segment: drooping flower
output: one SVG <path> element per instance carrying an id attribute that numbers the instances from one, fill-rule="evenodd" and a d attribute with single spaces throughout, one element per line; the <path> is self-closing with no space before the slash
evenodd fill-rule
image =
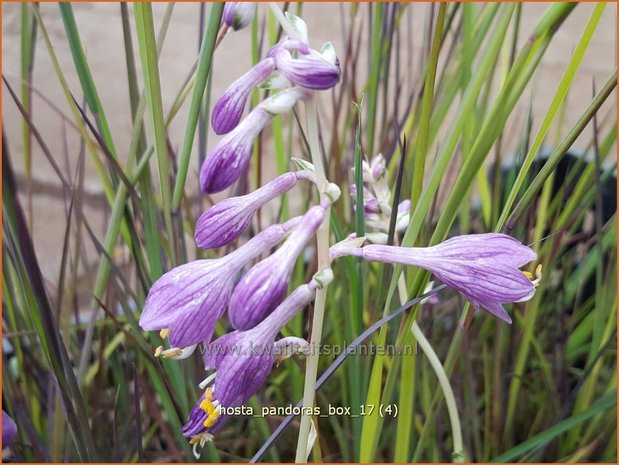
<path id="1" fill-rule="evenodd" d="M 368 245 L 362 248 L 334 248 L 334 255 L 351 255 L 360 256 L 367 260 L 395 264 L 418 266 L 431 272 L 440 280 L 463 295 L 476 309 L 482 307 L 507 323 L 511 323 L 511 319 L 504 309 L 502 304 L 529 300 L 534 295 L 536 286 L 541 276 L 539 267 L 533 280 L 531 275 L 518 269 L 536 259 L 537 255 L 533 250 L 508 235 L 494 233 L 457 236 L 431 247 L 422 248 L 379 245 Z"/>
<path id="2" fill-rule="evenodd" d="M 251 148 L 254 140 L 275 115 L 284 113 L 290 110 L 298 100 L 304 98 L 308 92 L 298 88 L 291 88 L 282 91 L 263 101 L 250 112 L 247 117 L 238 124 L 232 131 L 225 135 L 208 155 L 204 161 L 200 173 L 200 185 L 203 192 L 208 193 L 214 193 L 219 192 L 233 184 L 247 168 L 251 153 Z"/>
<path id="3" fill-rule="evenodd" d="M 229 314 L 230 321 L 235 328 L 242 331 L 252 328 L 270 314 L 285 297 L 293 267 L 300 253 L 319 227 L 326 215 L 326 208 L 321 205 L 310 208 L 301 222 L 290 235 L 283 245 L 273 254 L 255 265 L 244 275 L 236 286 L 230 299 Z"/>
<path id="4" fill-rule="evenodd" d="M 249 225 L 255 212 L 266 203 L 293 188 L 299 179 L 314 179 L 315 175 L 308 171 L 297 171 L 283 174 L 255 191 L 246 195 L 228 198 L 217 203 L 199 217 L 195 231 L 195 238 L 197 246 L 203 249 L 216 248 L 228 244 L 238 238 Z"/>
<path id="5" fill-rule="evenodd" d="M 310 283 L 300 286 L 283 301 L 272 314 L 255 327 L 247 331 L 235 331 L 221 337 L 205 347 L 204 360 L 206 369 L 216 369 L 215 373 L 207 378 L 207 384 L 214 381 L 214 385 L 206 388 L 205 392 L 200 398 L 190 414 L 188 422 L 183 428 L 183 434 L 189 438 L 196 454 L 196 447 L 204 445 L 229 417 L 222 413 L 222 407 L 237 407 L 246 403 L 262 386 L 282 352 L 286 348 L 295 347 L 301 352 L 306 353 L 308 344 L 298 338 L 291 339 L 285 338 L 275 341 L 277 335 L 293 316 L 305 307 L 313 299 L 318 283 L 313 279 Z"/>
<path id="6" fill-rule="evenodd" d="M 324 90 L 332 87 L 339 83 L 341 71 L 336 59 L 333 63 L 329 61 L 320 53 L 310 49 L 307 54 L 301 54 L 297 57 L 293 57 L 290 51 L 283 47 L 277 47 L 273 53 L 277 70 L 286 78 L 294 84 L 312 90 Z"/>
<path id="7" fill-rule="evenodd" d="M 227 26 L 231 27 L 235 30 L 239 30 L 248 26 L 252 21 L 255 16 L 257 8 L 257 2 L 225 2 L 222 17 Z"/>
<path id="8" fill-rule="evenodd" d="M 295 218 L 282 225 L 273 225 L 264 230 L 238 249 L 224 257 L 216 259 L 197 260 L 177 267 L 165 274 L 154 283 L 149 292 L 139 323 L 144 330 L 161 330 L 164 336 L 169 336 L 169 341 L 173 349 L 163 352 L 158 349 L 158 354 L 173 357 L 181 357 L 185 355 L 181 348 L 189 347 L 201 342 L 210 342 L 217 321 L 224 313 L 234 286 L 234 278 L 244 265 L 275 245 L 298 223 L 299 219 Z"/>
<path id="9" fill-rule="evenodd" d="M 11 417 L 2 409 L 2 448 L 9 446 L 12 442 L 17 434 L 17 427 L 15 423 Z"/>
<path id="10" fill-rule="evenodd" d="M 241 119 L 247 99 L 253 88 L 266 80 L 275 69 L 275 62 L 273 58 L 269 57 L 259 62 L 240 78 L 230 85 L 216 103 L 213 109 L 211 119 L 212 126 L 216 134 L 224 134 L 229 132 L 236 127 Z"/>

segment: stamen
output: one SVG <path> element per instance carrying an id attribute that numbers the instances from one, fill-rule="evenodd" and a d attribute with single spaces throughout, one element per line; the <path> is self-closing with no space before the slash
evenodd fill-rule
<path id="1" fill-rule="evenodd" d="M 532 273 L 528 271 L 522 271 L 523 274 L 530 280 L 531 280 L 534 286 L 537 287 L 542 278 L 542 264 L 538 264 L 536 268 L 534 273 Z"/>
<path id="2" fill-rule="evenodd" d="M 533 284 L 537 287 L 539 284 L 542 278 L 542 265 L 541 263 L 536 267 L 535 272 L 535 278 L 537 279 L 532 280 Z"/>
<path id="3" fill-rule="evenodd" d="M 216 371 L 205 378 L 199 385 L 200 389 L 205 389 L 208 385 L 212 383 L 216 376 Z"/>
<path id="4" fill-rule="evenodd" d="M 193 345 L 186 348 L 172 348 L 164 350 L 162 346 L 160 346 L 156 349 L 155 354 L 156 357 L 162 357 L 166 359 L 172 359 L 179 360 L 184 359 L 190 356 L 194 351 L 197 345 Z"/>
<path id="5" fill-rule="evenodd" d="M 183 354 L 183 350 L 179 348 L 172 348 L 165 350 L 161 353 L 162 357 L 166 359 L 175 358 L 180 356 Z"/>
<path id="6" fill-rule="evenodd" d="M 205 399 L 212 401 L 213 395 L 213 391 L 211 388 L 207 388 L 205 391 Z"/>
<path id="7" fill-rule="evenodd" d="M 193 453 L 197 460 L 200 458 L 200 454 L 197 449 L 198 447 L 203 448 L 205 444 L 213 439 L 213 435 L 207 432 L 203 432 L 199 434 L 192 436 L 188 443 L 193 446 Z"/>
<path id="8" fill-rule="evenodd" d="M 160 331 L 160 336 L 162 339 L 166 339 L 168 336 L 170 332 L 170 330 L 169 328 L 165 328 Z"/>
<path id="9" fill-rule="evenodd" d="M 218 406 L 218 409 L 213 408 L 213 410 L 208 412 L 208 416 L 206 420 L 203 423 L 204 427 L 208 428 L 214 425 L 219 418 L 220 414 L 218 410 L 220 410 Z"/>
<path id="10" fill-rule="evenodd" d="M 199 407 L 201 409 L 207 414 L 207 418 L 203 421 L 203 426 L 207 428 L 213 426 L 220 416 L 221 408 L 219 401 L 213 399 L 213 390 L 210 388 L 206 388 L 204 395 L 204 399 L 200 402 Z"/>

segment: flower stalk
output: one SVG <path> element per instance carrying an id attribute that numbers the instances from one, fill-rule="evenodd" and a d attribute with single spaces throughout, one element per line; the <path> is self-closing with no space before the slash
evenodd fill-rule
<path id="1" fill-rule="evenodd" d="M 316 103 L 312 97 L 304 101 L 306 112 L 308 140 L 312 160 L 315 170 L 318 189 L 324 195 L 324 190 L 328 183 L 325 173 L 319 146 L 318 125 L 318 117 Z M 319 345 L 322 337 L 322 331 L 328 286 L 326 285 L 317 290 L 316 294 L 310 341 L 310 346 L 315 347 Z M 319 354 L 315 352 L 307 356 L 306 363 L 306 368 L 303 401 L 303 407 L 310 407 L 314 405 Z M 326 220 L 322 223 L 317 232 L 318 271 L 330 265 L 329 240 L 329 227 L 330 207 L 325 216 Z M 297 446 L 295 463 L 305 463 L 309 454 L 308 447 L 308 441 L 310 433 L 311 415 L 302 415 L 301 420 Z"/>

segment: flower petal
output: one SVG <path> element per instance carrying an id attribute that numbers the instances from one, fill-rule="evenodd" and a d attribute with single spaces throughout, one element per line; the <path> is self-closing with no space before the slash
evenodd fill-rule
<path id="1" fill-rule="evenodd" d="M 277 68 L 285 77 L 295 84 L 308 89 L 317 90 L 324 90 L 332 87 L 339 83 L 340 79 L 340 69 L 339 65 L 330 63 L 326 60 L 317 52 L 312 50 L 306 55 L 301 55 L 297 58 L 293 58 L 290 52 L 283 47 L 276 50 L 274 54 Z"/>
<path id="2" fill-rule="evenodd" d="M 499 262 L 512 267 L 518 268 L 536 259 L 537 255 L 531 248 L 522 244 L 516 239 L 505 234 L 495 233 L 472 234 L 453 237 L 437 245 L 425 249 L 424 253 L 437 258 L 455 260 L 469 260 L 488 263 Z"/>
<path id="3" fill-rule="evenodd" d="M 223 20 L 227 25 L 235 30 L 239 30 L 248 26 L 252 21 L 255 16 L 257 8 L 257 2 L 225 2 L 225 3 L 222 15 Z"/>
<path id="4" fill-rule="evenodd" d="M 15 423 L 11 417 L 2 409 L 2 446 L 5 447 L 9 446 L 13 441 L 17 433 L 17 427 Z"/>
<path id="5" fill-rule="evenodd" d="M 170 345 L 177 347 L 184 347 L 210 340 L 216 323 L 224 312 L 233 287 L 231 274 L 236 270 L 221 260 L 198 260 L 175 268 L 165 274 L 154 283 L 150 290 L 139 323 L 144 330 L 160 330 L 166 328 L 170 329 Z"/>
<path id="6" fill-rule="evenodd" d="M 220 247 L 237 239 L 249 225 L 256 210 L 266 203 L 294 187 L 299 178 L 295 173 L 285 173 L 257 190 L 247 195 L 229 198 L 217 203 L 207 211 L 201 215 L 196 224 L 195 235 L 196 244 L 203 249 Z"/>
<path id="7" fill-rule="evenodd" d="M 274 310 L 284 299 L 293 266 L 298 256 L 325 218 L 326 212 L 325 208 L 321 206 L 314 206 L 306 213 L 300 223 L 282 246 L 273 254 L 250 269 L 242 278 L 234 289 L 230 302 L 229 313 L 230 321 L 236 329 L 246 330 L 255 326 Z"/>
<path id="8" fill-rule="evenodd" d="M 229 132 L 236 127 L 241 119 L 247 99 L 253 88 L 266 80 L 275 69 L 275 63 L 273 58 L 267 58 L 259 62 L 246 73 L 232 84 L 228 88 L 216 103 L 212 110 L 211 123 L 216 134 L 224 134 Z"/>
<path id="9" fill-rule="evenodd" d="M 200 173 L 200 185 L 203 192 L 208 193 L 214 193 L 219 192 L 233 184 L 243 173 L 248 166 L 252 145 L 255 139 L 260 132 L 273 117 L 258 106 L 237 126 L 221 140 L 213 150 L 207 156 L 203 163 Z"/>

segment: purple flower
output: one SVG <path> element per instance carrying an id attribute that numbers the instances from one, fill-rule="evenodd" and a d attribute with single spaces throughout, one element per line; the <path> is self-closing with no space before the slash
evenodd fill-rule
<path id="1" fill-rule="evenodd" d="M 200 216 L 196 225 L 195 236 L 196 244 L 203 249 L 216 248 L 228 244 L 238 238 L 249 225 L 255 212 L 266 203 L 294 187 L 299 179 L 312 179 L 312 173 L 305 171 L 298 171 L 283 174 L 250 194 L 230 198 L 220 201 Z"/>
<path id="2" fill-rule="evenodd" d="M 255 16 L 257 8 L 257 3 L 253 2 L 225 2 L 225 3 L 222 15 L 223 20 L 227 25 L 235 30 L 239 30 L 248 26 L 252 21 Z"/>
<path id="3" fill-rule="evenodd" d="M 229 255 L 218 259 L 197 260 L 177 267 L 165 274 L 154 283 L 149 292 L 139 323 L 144 330 L 162 330 L 169 338 L 172 350 L 163 354 L 179 357 L 184 355 L 179 348 L 188 347 L 211 339 L 216 322 L 224 313 L 234 286 L 234 278 L 244 265 L 275 245 L 282 240 L 286 233 L 298 223 L 299 219 L 294 219 L 282 225 L 273 225 L 266 229 Z"/>
<path id="4" fill-rule="evenodd" d="M 323 206 L 315 206 L 305 214 L 301 223 L 295 229 L 283 245 L 273 254 L 252 267 L 241 279 L 235 288 L 230 299 L 229 316 L 232 325 L 239 330 L 246 330 L 253 327 L 265 318 L 283 299 L 286 293 L 292 269 L 298 256 L 325 218 L 326 210 Z"/>
<path id="5" fill-rule="evenodd" d="M 257 326 L 247 331 L 235 331 L 219 338 L 206 346 L 204 355 L 205 369 L 216 369 L 216 373 L 208 378 L 209 382 L 214 379 L 214 387 L 207 387 L 190 414 L 189 419 L 182 431 L 194 446 L 194 454 L 197 446 L 203 446 L 229 417 L 221 413 L 222 407 L 237 407 L 246 403 L 261 387 L 270 373 L 277 358 L 284 347 L 296 346 L 302 352 L 307 352 L 306 344 L 302 344 L 298 338 L 275 340 L 276 336 L 292 317 L 306 306 L 313 298 L 317 285 L 316 280 L 298 288 L 268 317 Z"/>
<path id="6" fill-rule="evenodd" d="M 11 417 L 2 409 L 2 448 L 9 446 L 13 441 L 17 433 L 17 427 L 15 423 Z"/>
<path id="7" fill-rule="evenodd" d="M 501 304 L 528 300 L 534 295 L 536 286 L 540 278 L 539 269 L 537 279 L 532 281 L 527 274 L 517 269 L 536 259 L 536 252 L 506 234 L 488 233 L 457 236 L 435 246 L 424 248 L 413 248 L 379 245 L 369 245 L 359 249 L 348 248 L 343 254 L 341 249 L 336 249 L 335 255 L 351 255 L 362 256 L 365 260 L 387 263 L 417 266 L 430 271 L 445 284 L 461 293 L 476 309 L 484 308 L 502 320 L 511 323 L 511 319 Z"/>
<path id="8" fill-rule="evenodd" d="M 241 119 L 247 99 L 253 88 L 266 80 L 275 69 L 275 62 L 273 58 L 267 58 L 259 62 L 240 78 L 230 85 L 214 106 L 211 119 L 212 126 L 216 134 L 224 134 L 229 132 L 236 127 Z"/>
<path id="9" fill-rule="evenodd" d="M 298 100 L 306 96 L 306 92 L 298 88 L 291 88 L 283 91 L 265 100 L 250 112 L 246 118 L 242 121 L 230 132 L 223 137 L 214 149 L 205 159 L 200 172 L 200 185 L 203 192 L 208 193 L 214 193 L 219 192 L 233 184 L 246 169 L 250 159 L 252 143 L 265 126 L 272 120 L 273 116 L 289 111 Z"/>
<path id="10" fill-rule="evenodd" d="M 295 58 L 291 55 L 290 51 L 283 47 L 277 47 L 273 54 L 277 68 L 281 73 L 285 77 L 294 84 L 308 89 L 317 90 L 324 90 L 332 87 L 339 83 L 341 71 L 337 60 L 334 62 L 329 62 L 318 52 L 314 50 L 310 50 L 308 54 L 301 54 Z"/>
<path id="11" fill-rule="evenodd" d="M 219 142 L 213 151 L 209 153 L 203 163 L 200 173 L 200 185 L 203 192 L 208 193 L 217 193 L 233 184 L 246 169 L 249 161 L 252 145 L 255 139 L 273 117 L 258 106 L 251 111 L 247 117 L 223 138 Z"/>
<path id="12" fill-rule="evenodd" d="M 370 199 L 364 202 L 364 215 L 376 214 L 381 212 L 379 201 L 375 198 L 370 198 Z"/>

